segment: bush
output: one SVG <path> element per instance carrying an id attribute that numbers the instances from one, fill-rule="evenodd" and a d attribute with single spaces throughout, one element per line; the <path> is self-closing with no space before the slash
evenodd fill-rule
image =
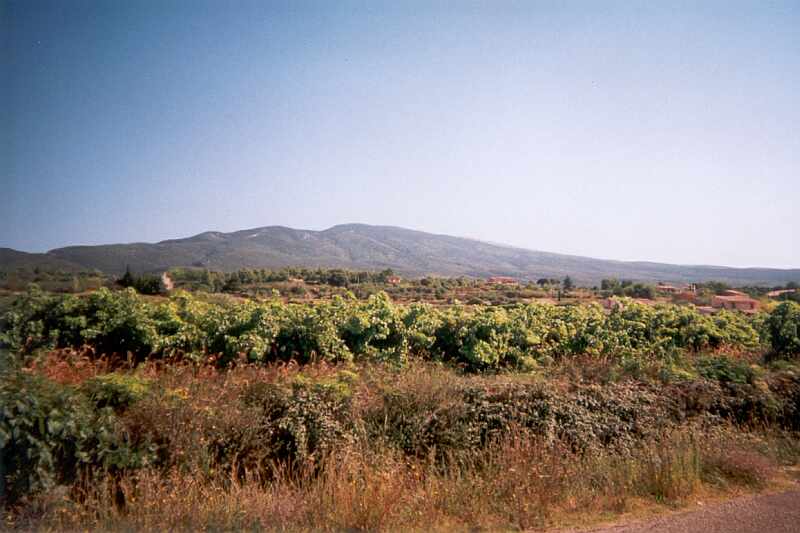
<path id="1" fill-rule="evenodd" d="M 709 380 L 727 383 L 733 383 L 744 384 L 753 382 L 755 375 L 754 370 L 745 362 L 722 356 L 715 357 L 702 357 L 697 359 L 695 365 L 699 374 Z"/>
<path id="2" fill-rule="evenodd" d="M 780 304 L 773 310 L 768 319 L 768 326 L 773 350 L 779 355 L 795 357 L 800 355 L 800 304 L 788 301 Z"/>
<path id="3" fill-rule="evenodd" d="M 117 373 L 112 373 L 94 377 L 83 383 L 81 389 L 96 408 L 110 407 L 118 411 L 123 411 L 131 405 L 145 396 L 149 389 L 150 381 L 133 375 L 128 375 Z"/>
<path id="4" fill-rule="evenodd" d="M 4 314 L 2 321 L 2 330 L 0 330 L 0 347 L 8 349 L 16 354 L 23 355 L 29 354 L 41 348 L 51 348 L 56 346 L 58 339 L 58 333 L 57 320 L 55 316 L 58 306 L 73 300 L 69 298 L 52 296 L 40 290 L 37 285 L 30 284 L 26 293 L 14 300 L 9 311 Z"/>
<path id="5" fill-rule="evenodd" d="M 114 471 L 144 465 L 149 459 L 148 448 L 136 449 L 126 442 L 118 420 L 111 409 L 95 409 L 86 398 L 72 387 L 60 385 L 23 371 L 13 370 L 0 377 L 0 456 L 2 463 L 0 483 L 5 483 L 4 490 L 0 491 L 7 503 L 12 503 L 29 494 L 61 484 L 73 483 L 81 468 L 91 469 L 98 468 Z"/>
<path id="6" fill-rule="evenodd" d="M 253 425 L 256 430 L 255 446 L 250 449 L 263 461 L 264 459 L 316 463 L 344 441 L 354 441 L 354 424 L 347 384 L 341 381 L 308 381 L 300 379 L 287 388 L 267 383 L 255 383 L 247 387 L 243 393 L 242 400 L 246 406 L 255 409 Z M 231 448 L 232 442 L 218 443 L 220 457 L 226 455 L 225 448 Z M 239 451 L 238 461 L 247 460 Z"/>
<path id="7" fill-rule="evenodd" d="M 124 288 L 133 287 L 139 294 L 155 295 L 164 293 L 166 289 L 160 276 L 152 275 L 147 275 L 135 276 L 131 274 L 130 270 L 126 270 L 125 274 L 117 281 L 118 285 Z"/>
<path id="8" fill-rule="evenodd" d="M 91 294 L 88 299 L 87 319 L 88 325 L 81 333 L 83 340 L 94 345 L 100 353 L 111 354 L 125 354 L 129 352 L 140 358 L 151 354 L 158 341 L 158 334 L 155 321 L 152 316 L 153 309 L 133 291 L 130 287 L 124 291 L 112 292 L 106 289 L 101 289 Z"/>
<path id="9" fill-rule="evenodd" d="M 634 441 L 669 426 L 676 418 L 666 398 L 640 387 L 614 386 L 604 390 L 585 386 L 568 393 L 539 384 L 495 384 L 490 387 L 478 385 L 449 388 L 436 392 L 406 388 L 384 390 L 379 404 L 364 416 L 371 440 L 386 439 L 388 444 L 408 454 L 425 457 L 432 454 L 442 460 L 463 454 L 471 454 L 515 431 L 549 441 L 560 440 L 577 451 L 600 445 L 623 449 L 629 448 Z"/>
<path id="10" fill-rule="evenodd" d="M 780 422 L 786 427 L 793 430 L 800 430 L 800 368 L 788 366 L 783 369 L 776 372 L 769 377 L 768 383 L 770 391 L 779 399 L 780 405 Z"/>

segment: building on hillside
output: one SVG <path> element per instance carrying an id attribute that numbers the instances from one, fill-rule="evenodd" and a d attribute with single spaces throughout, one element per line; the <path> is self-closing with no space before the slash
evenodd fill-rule
<path id="1" fill-rule="evenodd" d="M 667 294 L 692 294 L 696 293 L 696 284 L 685 284 L 680 286 L 676 286 L 668 284 L 661 282 L 660 281 L 656 287 L 656 290 L 662 293 Z"/>
<path id="2" fill-rule="evenodd" d="M 798 292 L 798 289 L 784 289 L 780 290 L 777 290 L 771 291 L 767 293 L 767 296 L 771 298 L 777 298 L 784 294 L 792 293 L 794 292 Z"/>
<path id="3" fill-rule="evenodd" d="M 760 305 L 758 301 L 743 294 L 741 295 L 714 295 L 711 302 L 712 307 L 720 309 L 735 310 L 741 311 L 747 313 L 755 313 Z"/>
<path id="4" fill-rule="evenodd" d="M 494 276 L 487 279 L 486 282 L 488 284 L 514 285 L 520 283 L 515 278 L 503 276 Z"/>
<path id="5" fill-rule="evenodd" d="M 672 285 L 659 282 L 656 288 L 657 291 L 662 293 L 669 294 L 676 294 L 680 293 L 682 289 Z"/>
<path id="6" fill-rule="evenodd" d="M 613 297 L 608 297 L 599 301 L 600 305 L 605 309 L 610 311 L 617 310 L 624 310 L 626 307 L 626 303 L 632 302 L 643 305 L 652 306 L 656 303 L 652 300 L 640 298 L 627 298 L 623 300 Z"/>
<path id="7" fill-rule="evenodd" d="M 393 275 L 392 276 L 388 276 L 386 279 L 387 283 L 395 285 L 400 283 L 402 280 L 401 276 Z"/>
<path id="8" fill-rule="evenodd" d="M 696 292 L 690 290 L 686 290 L 678 293 L 674 295 L 675 300 L 685 302 L 692 302 L 696 301 L 697 297 Z"/>
<path id="9" fill-rule="evenodd" d="M 745 292 L 739 291 L 731 289 L 726 289 L 721 292 L 719 296 L 725 296 L 727 297 L 732 296 L 749 297 Z"/>

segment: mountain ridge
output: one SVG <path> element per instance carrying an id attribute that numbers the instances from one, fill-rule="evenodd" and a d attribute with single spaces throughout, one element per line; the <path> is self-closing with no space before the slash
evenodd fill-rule
<path id="1" fill-rule="evenodd" d="M 570 276 L 579 283 L 596 284 L 603 278 L 617 277 L 636 281 L 697 282 L 714 280 L 741 285 L 747 284 L 776 285 L 800 280 L 800 269 L 744 268 L 707 265 L 678 265 L 646 261 L 622 261 L 540 251 L 462 237 L 431 233 L 394 226 L 381 226 L 354 223 L 336 225 L 323 230 L 307 230 L 273 225 L 227 232 L 207 231 L 188 237 L 168 239 L 153 243 L 139 242 L 120 244 L 65 246 L 39 255 L 0 247 L 0 270 L 38 266 L 72 271 L 96 269 L 112 275 L 122 273 L 128 266 L 138 272 L 158 272 L 173 267 L 199 267 L 227 271 L 245 268 L 281 268 L 285 267 L 340 268 L 367 270 L 390 268 L 406 276 L 422 276 L 427 275 L 484 277 L 498 275 L 527 279 Z"/>

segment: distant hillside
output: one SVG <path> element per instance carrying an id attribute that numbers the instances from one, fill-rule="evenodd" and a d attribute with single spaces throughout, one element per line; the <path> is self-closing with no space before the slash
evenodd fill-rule
<path id="1" fill-rule="evenodd" d="M 67 272 L 78 272 L 85 269 L 79 265 L 75 264 L 51 254 L 39 254 L 22 252 L 8 248 L 0 248 L 0 271 L 13 271 L 19 269 L 29 270 L 37 267 L 43 270 L 52 271 L 59 270 Z"/>
<path id="2" fill-rule="evenodd" d="M 276 226 L 257 228 L 229 233 L 207 232 L 192 237 L 159 242 L 89 246 L 72 246 L 53 250 L 45 254 L 26 254 L 7 249 L 0 253 L 0 269 L 30 261 L 89 269 L 96 268 L 111 274 L 120 274 L 129 265 L 136 272 L 154 272 L 177 266 L 197 266 L 228 271 L 243 268 L 277 268 L 290 266 L 329 267 L 372 270 L 390 268 L 408 276 L 436 275 L 449 276 L 477 276 L 504 275 L 527 279 L 571 277 L 582 284 L 597 284 L 603 278 L 615 277 L 641 281 L 687 282 L 717 280 L 736 285 L 753 284 L 775 285 L 800 280 L 800 269 L 734 268 L 707 266 L 684 266 L 643 262 L 622 262 L 528 250 L 451 236 L 433 234 L 394 227 L 351 224 L 335 226 L 323 231 L 299 230 Z"/>

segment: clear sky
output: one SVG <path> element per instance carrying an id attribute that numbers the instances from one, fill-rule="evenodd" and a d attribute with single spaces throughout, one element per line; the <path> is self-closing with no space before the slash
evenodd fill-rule
<path id="1" fill-rule="evenodd" d="M 315 230 L 350 222 L 392 225 L 500 242 L 534 249 L 616 259 L 741 266 L 800 267 L 800 2 L 605 1 L 503 2 L 266 2 L 149 0 L 92 2 L 67 0 L 49 2 L 0 0 L 0 245 L 36 252 L 64 245 L 160 240 L 212 230 L 228 231 L 272 224 Z"/>

